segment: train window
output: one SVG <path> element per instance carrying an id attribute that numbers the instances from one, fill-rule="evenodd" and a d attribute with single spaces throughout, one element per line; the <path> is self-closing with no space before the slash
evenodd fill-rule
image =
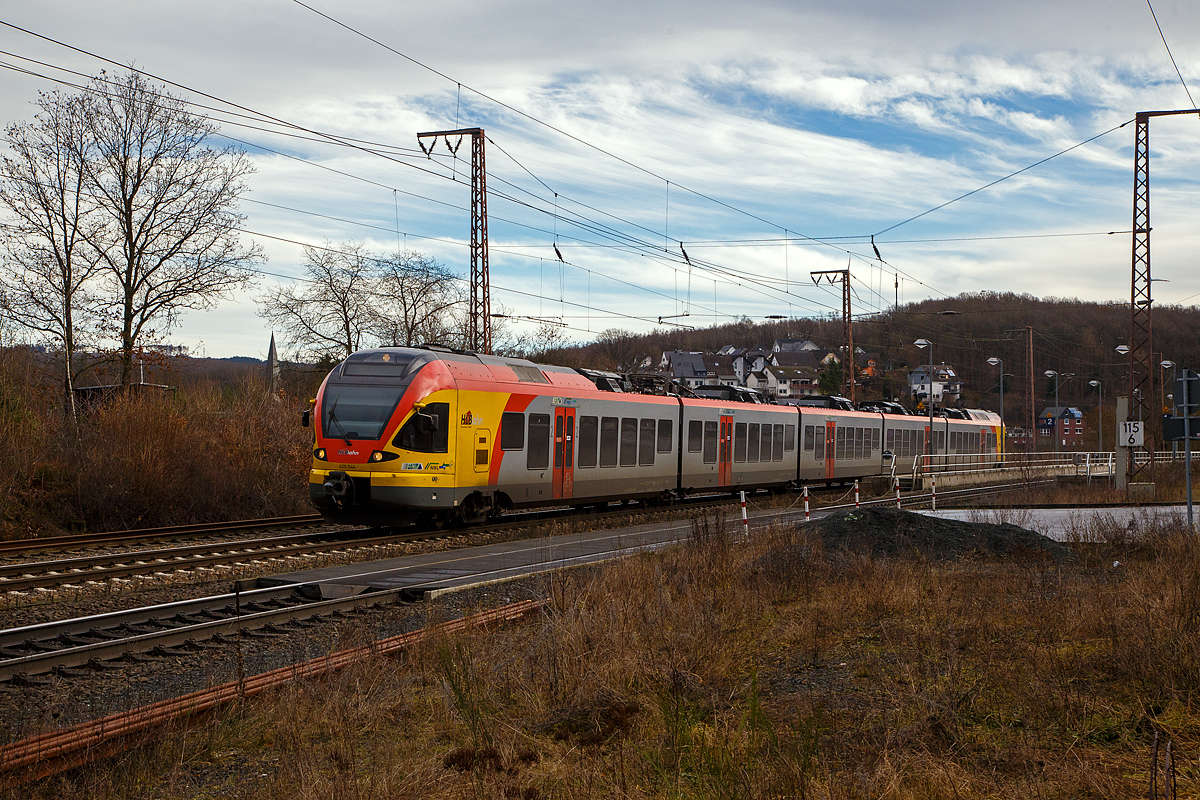
<path id="1" fill-rule="evenodd" d="M 816 426 L 816 435 L 814 451 L 814 456 L 816 460 L 821 461 L 825 460 L 826 428 L 822 425 Z"/>
<path id="2" fill-rule="evenodd" d="M 528 437 L 527 468 L 531 470 L 544 470 L 549 466 L 550 450 L 550 414 L 529 414 Z"/>
<path id="3" fill-rule="evenodd" d="M 414 452 L 435 453 L 448 453 L 449 403 L 430 403 L 411 416 L 401 428 L 393 442 L 396 447 Z"/>
<path id="4" fill-rule="evenodd" d="M 760 449 L 760 423 L 751 423 L 748 427 L 748 444 L 747 461 L 752 462 L 758 462 Z"/>
<path id="5" fill-rule="evenodd" d="M 597 461 L 598 418 L 594 416 L 580 416 L 578 426 L 578 447 L 577 468 L 595 468 Z"/>
<path id="6" fill-rule="evenodd" d="M 835 460 L 842 460 L 846 458 L 845 447 L 846 428 L 842 427 L 838 427 L 836 430 L 836 441 Z"/>
<path id="7" fill-rule="evenodd" d="M 796 426 L 793 424 L 789 424 L 784 427 L 784 444 L 786 453 L 794 451 L 796 442 Z"/>
<path id="8" fill-rule="evenodd" d="M 523 413 L 517 412 L 506 412 L 502 414 L 500 433 L 500 440 L 501 450 L 523 450 L 525 442 L 525 418 Z"/>
<path id="9" fill-rule="evenodd" d="M 673 432 L 673 420 L 669 419 L 658 419 L 657 446 L 658 453 L 668 453 L 672 452 L 673 446 L 672 436 Z"/>
<path id="10" fill-rule="evenodd" d="M 702 452 L 703 443 L 702 441 L 703 423 L 699 420 L 692 420 L 689 422 L 688 439 L 688 453 Z"/>
<path id="11" fill-rule="evenodd" d="M 555 426 L 554 461 L 554 470 L 562 469 L 563 465 L 564 433 L 564 417 L 560 415 L 556 415 Z"/>
<path id="12" fill-rule="evenodd" d="M 716 463 L 717 459 L 717 438 L 718 426 L 716 421 L 704 421 L 703 449 L 703 463 Z"/>
<path id="13" fill-rule="evenodd" d="M 810 452 L 814 450 L 815 439 L 814 432 L 814 426 L 810 425 L 804 426 L 803 441 L 803 448 L 805 452 Z"/>
<path id="14" fill-rule="evenodd" d="M 621 418 L 620 448 L 620 466 L 624 467 L 637 465 L 637 444 L 638 422 L 637 418 Z"/>
<path id="15" fill-rule="evenodd" d="M 866 429 L 860 427 L 854 429 L 854 459 L 860 459 L 864 458 L 864 446 Z"/>
<path id="16" fill-rule="evenodd" d="M 871 437 L 872 441 L 871 448 L 872 452 L 876 452 L 880 450 L 881 442 L 881 431 L 877 428 L 873 428 L 871 431 Z"/>
<path id="17" fill-rule="evenodd" d="M 600 428 L 600 468 L 617 466 L 618 458 L 619 420 L 615 417 L 602 417 Z"/>
<path id="18" fill-rule="evenodd" d="M 914 431 L 913 442 L 913 455 L 920 455 L 924 453 L 925 449 L 925 432 L 920 430 Z"/>
<path id="19" fill-rule="evenodd" d="M 775 424 L 773 428 L 772 461 L 782 461 L 784 457 L 784 426 L 781 424 Z"/>
<path id="20" fill-rule="evenodd" d="M 652 466 L 654 463 L 656 443 L 656 419 L 641 419 L 639 427 L 638 460 L 638 466 Z"/>
<path id="21" fill-rule="evenodd" d="M 886 449 L 894 453 L 892 454 L 898 455 L 895 439 L 896 431 L 893 429 L 889 429 L 886 434 Z"/>
<path id="22" fill-rule="evenodd" d="M 735 424 L 734 451 L 734 461 L 738 463 L 745 462 L 747 457 L 747 423 L 740 422 Z"/>
<path id="23" fill-rule="evenodd" d="M 772 426 L 769 422 L 761 425 L 761 437 L 760 460 L 764 462 L 768 462 L 772 460 Z"/>

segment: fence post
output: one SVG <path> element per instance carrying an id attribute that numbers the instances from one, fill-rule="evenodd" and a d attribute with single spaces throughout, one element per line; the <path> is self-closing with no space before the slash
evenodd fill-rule
<path id="1" fill-rule="evenodd" d="M 901 499 L 900 482 L 898 476 L 894 480 L 894 484 L 896 500 L 896 505 L 897 509 L 901 509 Z"/>
<path id="2" fill-rule="evenodd" d="M 808 487 L 806 484 L 803 491 L 804 509 L 804 518 L 806 523 L 810 521 L 809 492 Z"/>
<path id="3" fill-rule="evenodd" d="M 857 510 L 860 506 L 860 500 L 859 481 L 856 479 L 854 483 L 855 507 Z"/>
<path id="4" fill-rule="evenodd" d="M 936 511 L 936 477 L 934 474 L 931 478 L 931 510 Z"/>
<path id="5" fill-rule="evenodd" d="M 746 500 L 746 495 L 743 489 L 740 493 L 740 502 L 744 537 L 748 539 L 748 522 Z"/>

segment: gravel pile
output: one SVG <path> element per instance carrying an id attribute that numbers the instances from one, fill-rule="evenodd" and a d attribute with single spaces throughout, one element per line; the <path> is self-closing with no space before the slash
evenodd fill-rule
<path id="1" fill-rule="evenodd" d="M 968 558 L 1015 560 L 1065 560 L 1072 556 L 1067 547 L 1040 534 L 1014 525 L 963 521 L 931 517 L 898 509 L 876 507 L 842 511 L 806 524 L 806 532 L 821 538 L 827 553 L 839 551 L 879 558 L 915 557 L 942 562 Z"/>

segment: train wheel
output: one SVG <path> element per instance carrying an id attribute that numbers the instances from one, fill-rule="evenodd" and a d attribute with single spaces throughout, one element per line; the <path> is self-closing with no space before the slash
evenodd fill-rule
<path id="1" fill-rule="evenodd" d="M 415 523 L 420 530 L 433 531 L 439 531 L 444 529 L 447 524 L 447 519 L 443 514 L 436 512 L 427 512 L 418 517 Z"/>

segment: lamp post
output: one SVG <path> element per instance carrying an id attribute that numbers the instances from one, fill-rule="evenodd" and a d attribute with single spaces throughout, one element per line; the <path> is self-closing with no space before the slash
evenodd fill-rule
<path id="1" fill-rule="evenodd" d="M 997 366 L 1001 369 L 999 386 L 1000 398 L 1000 416 L 1003 425 L 1004 413 L 1004 385 L 1003 360 L 997 357 L 992 357 L 987 359 L 988 365 Z"/>
<path id="2" fill-rule="evenodd" d="M 1058 428 L 1058 421 L 1062 417 L 1059 405 L 1059 387 L 1060 379 L 1064 379 L 1073 377 L 1074 373 L 1061 374 L 1053 370 L 1047 370 L 1044 374 L 1055 379 L 1055 401 L 1054 412 L 1056 416 L 1054 423 L 1055 433 L 1055 452 L 1059 452 L 1060 448 L 1060 442 Z"/>
<path id="3" fill-rule="evenodd" d="M 1099 380 L 1091 380 L 1088 385 L 1097 388 L 1099 394 L 1098 405 L 1098 452 L 1104 452 L 1102 442 L 1103 418 L 1102 385 Z"/>
<path id="4" fill-rule="evenodd" d="M 931 467 L 933 451 L 933 437 L 934 433 L 933 424 L 933 359 L 932 342 L 924 338 L 914 341 L 914 345 L 921 349 L 929 348 L 929 354 L 928 371 L 927 375 L 929 382 L 927 397 L 927 410 L 929 425 L 929 432 L 927 444 L 927 450 Z"/>

